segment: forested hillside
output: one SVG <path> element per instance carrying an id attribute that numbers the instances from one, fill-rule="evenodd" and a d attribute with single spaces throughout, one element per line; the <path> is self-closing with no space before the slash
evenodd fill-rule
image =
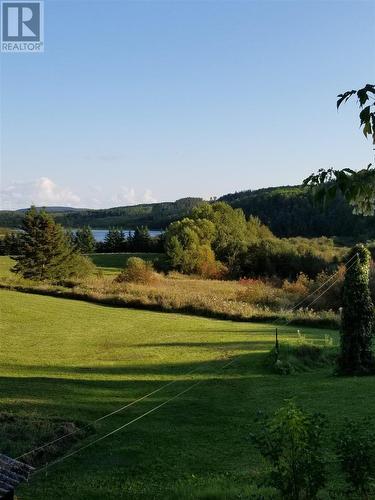
<path id="1" fill-rule="evenodd" d="M 225 195 L 219 199 L 225 201 L 236 208 L 242 208 L 247 216 L 252 215 L 258 216 L 272 231 L 276 235 L 280 237 L 302 236 L 307 237 L 332 236 L 357 240 L 363 240 L 375 238 L 375 217 L 353 216 L 351 208 L 344 200 L 336 199 L 325 211 L 313 206 L 308 189 L 297 186 L 287 186 L 285 187 L 269 188 L 251 191 L 245 191 Z M 88 209 L 51 212 L 57 221 L 66 227 L 81 227 L 86 224 L 94 228 L 108 228 L 112 226 L 132 229 L 138 226 L 145 225 L 152 229 L 162 229 L 167 227 L 169 223 L 189 214 L 194 207 L 202 202 L 202 198 L 185 198 L 172 202 L 159 203 L 95 210 Z M 20 227 L 23 215 L 22 211 L 0 211 L 0 227 Z"/>
<path id="2" fill-rule="evenodd" d="M 244 191 L 225 195 L 219 199 L 225 201 L 235 208 L 242 208 L 246 215 L 258 216 L 272 231 L 276 236 L 283 237 L 302 236 L 306 237 L 333 236 L 364 240 L 375 237 L 375 217 L 353 216 L 351 207 L 342 199 L 336 199 L 324 210 L 313 206 L 308 188 L 297 186 L 284 186 L 286 187 L 269 188 L 252 191 Z"/>
<path id="3" fill-rule="evenodd" d="M 120 207 L 105 209 L 85 209 L 74 211 L 71 210 L 63 212 L 60 210 L 56 212 L 49 211 L 57 221 L 64 226 L 76 228 L 88 225 L 92 228 L 102 228 L 117 227 L 129 229 L 133 229 L 139 226 L 148 226 L 149 229 L 163 229 L 172 222 L 190 213 L 193 208 L 204 200 L 200 198 L 184 198 L 173 202 L 168 202 Z M 23 215 L 22 211 L 0 211 L 0 227 L 21 227 Z"/>

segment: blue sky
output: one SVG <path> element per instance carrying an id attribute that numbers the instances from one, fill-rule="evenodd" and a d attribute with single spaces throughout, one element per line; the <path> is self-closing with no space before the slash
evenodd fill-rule
<path id="1" fill-rule="evenodd" d="M 359 130 L 358 115 L 354 102 L 337 113 L 335 103 L 337 93 L 375 81 L 375 2 L 347 1 L 132 1 L 83 1 L 45 0 L 45 52 L 41 54 L 1 54 L 2 134 L 1 138 L 2 208 L 16 208 L 36 204 L 105 207 L 151 201 L 173 200 L 186 196 L 208 197 L 238 190 L 299 183 L 309 174 L 319 168 L 361 168 L 371 161 L 371 146 Z"/>

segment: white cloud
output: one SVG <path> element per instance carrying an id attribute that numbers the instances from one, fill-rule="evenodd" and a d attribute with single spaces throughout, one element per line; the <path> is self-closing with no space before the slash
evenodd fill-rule
<path id="1" fill-rule="evenodd" d="M 143 203 L 154 203 L 157 201 L 154 197 L 150 189 L 146 189 L 142 195 L 138 195 L 134 187 L 129 188 L 125 187 L 121 187 L 119 191 L 115 195 L 111 197 L 112 202 L 117 205 L 131 205 Z"/>
<path id="2" fill-rule="evenodd" d="M 47 177 L 40 177 L 34 181 L 22 183 L 13 183 L 7 186 L 0 191 L 0 208 L 11 210 L 21 208 L 26 208 L 33 204 L 37 206 L 68 206 L 88 208 L 99 208 L 117 206 L 131 205 L 143 203 L 153 203 L 157 201 L 152 192 L 148 187 L 143 193 L 138 193 L 134 187 L 121 186 L 115 194 L 111 193 L 99 186 L 87 186 L 84 195 L 82 192 L 79 196 L 68 188 L 57 185 L 54 181 Z"/>
<path id="3" fill-rule="evenodd" d="M 155 199 L 152 192 L 150 189 L 146 189 L 143 196 L 143 202 L 148 203 L 153 203 L 157 202 L 157 201 L 156 197 Z"/>
<path id="4" fill-rule="evenodd" d="M 41 177 L 33 182 L 18 183 L 14 183 L 7 186 L 1 190 L 0 195 L 1 207 L 4 209 L 26 208 L 32 204 L 39 206 L 51 206 L 55 205 L 68 206 L 78 206 L 80 203 L 80 197 L 73 193 L 70 189 L 59 186 L 50 179 L 46 177 Z"/>
<path id="5" fill-rule="evenodd" d="M 128 205 L 135 204 L 136 202 L 136 195 L 135 190 L 134 188 L 120 187 L 120 190 L 115 194 L 111 197 L 112 202 L 117 205 Z"/>

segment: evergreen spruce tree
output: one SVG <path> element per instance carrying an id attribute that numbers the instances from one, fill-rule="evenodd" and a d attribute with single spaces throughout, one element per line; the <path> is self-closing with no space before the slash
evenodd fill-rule
<path id="1" fill-rule="evenodd" d="M 20 235 L 13 231 L 11 231 L 6 233 L 2 241 L 3 247 L 3 255 L 17 255 L 19 252 L 19 247 Z"/>
<path id="2" fill-rule="evenodd" d="M 363 375 L 375 372 L 375 362 L 372 350 L 372 346 L 374 323 L 374 306 L 371 297 L 369 286 L 370 252 L 362 245 L 357 245 L 350 251 L 347 269 L 343 289 L 343 309 L 341 331 L 341 350 L 338 362 L 338 370 L 340 374 L 347 375 Z"/>
<path id="3" fill-rule="evenodd" d="M 89 226 L 85 226 L 78 229 L 74 235 L 74 243 L 77 249 L 82 253 L 93 253 L 96 248 L 96 242 L 93 234 Z"/>
<path id="4" fill-rule="evenodd" d="M 152 239 L 147 226 L 142 226 L 136 228 L 133 235 L 131 239 L 131 247 L 134 252 L 146 252 L 150 251 L 152 244 Z"/>
<path id="5" fill-rule="evenodd" d="M 125 237 L 123 231 L 119 229 L 115 228 L 110 228 L 105 238 L 104 243 L 105 250 L 108 252 L 120 252 L 123 250 L 125 243 Z"/>
<path id="6" fill-rule="evenodd" d="M 20 274 L 25 278 L 41 280 L 49 280 L 53 281 L 63 279 L 71 275 L 75 264 L 77 255 L 69 240 L 68 236 L 63 227 L 55 222 L 51 215 L 47 214 L 44 210 L 38 211 L 34 206 L 26 213 L 23 222 L 23 231 L 19 238 L 19 254 L 15 257 L 16 263 L 12 270 L 14 272 Z"/>

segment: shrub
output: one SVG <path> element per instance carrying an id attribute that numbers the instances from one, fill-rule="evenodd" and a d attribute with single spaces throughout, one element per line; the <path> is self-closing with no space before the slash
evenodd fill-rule
<path id="1" fill-rule="evenodd" d="M 343 290 L 343 308 L 341 334 L 341 347 L 340 356 L 338 360 L 338 370 L 340 374 L 347 375 L 363 375 L 375 372 L 375 361 L 372 350 L 372 345 L 374 322 L 374 306 L 371 298 L 369 286 L 370 252 L 362 245 L 356 245 L 350 253 L 348 261 Z"/>
<path id="2" fill-rule="evenodd" d="M 330 309 L 338 311 L 342 304 L 342 290 L 346 271 L 344 265 L 340 265 L 338 269 L 332 274 L 322 271 L 324 272 L 319 273 L 315 280 L 310 284 L 310 293 L 315 291 L 317 292 L 314 296 L 316 299 L 321 293 L 321 296 L 314 303 L 314 308 L 317 310 L 326 310 Z"/>
<path id="3" fill-rule="evenodd" d="M 81 254 L 73 253 L 70 264 L 70 276 L 72 277 L 81 279 L 89 276 L 94 274 L 99 271 L 94 264 L 91 259 Z"/>
<path id="4" fill-rule="evenodd" d="M 308 295 L 311 284 L 311 280 L 304 273 L 300 273 L 295 281 L 291 282 L 287 280 L 285 280 L 282 287 L 283 291 L 290 294 L 297 300 L 307 295 Z"/>
<path id="5" fill-rule="evenodd" d="M 369 428 L 369 422 L 366 418 L 365 420 L 358 422 L 346 420 L 346 421 L 340 433 L 336 438 L 336 443 L 337 453 L 342 471 L 351 489 L 360 494 L 362 498 L 370 498 L 369 495 L 374 486 L 373 481 L 375 473 L 375 440 L 373 430 Z"/>
<path id="6" fill-rule="evenodd" d="M 269 353 L 266 359 L 266 365 L 275 372 L 282 375 L 287 375 L 299 372 L 307 371 L 316 368 L 320 368 L 326 366 L 333 366 L 337 355 L 337 351 L 332 345 L 331 339 L 326 339 L 325 345 L 315 345 L 306 341 L 302 338 L 300 342 L 293 344 L 286 342 L 280 342 L 277 350 L 275 346 Z"/>
<path id="7" fill-rule="evenodd" d="M 289 295 L 292 300 L 297 301 L 302 300 L 311 294 L 310 302 L 314 301 L 312 306 L 316 310 L 333 310 L 338 311 L 342 304 L 342 290 L 345 274 L 345 266 L 341 265 L 334 273 L 323 271 L 318 274 L 315 279 L 311 279 L 303 273 L 299 274 L 296 280 L 291 282 L 286 279 L 283 283 L 282 289 Z"/>
<path id="8" fill-rule="evenodd" d="M 249 279 L 245 280 L 240 280 L 241 284 L 245 285 L 243 289 L 238 291 L 237 296 L 237 300 L 251 304 L 255 304 L 261 306 L 273 308 L 280 308 L 283 304 L 283 294 L 281 290 L 264 281 L 257 279 Z"/>
<path id="9" fill-rule="evenodd" d="M 117 277 L 115 281 L 120 283 L 125 282 L 148 284 L 155 280 L 155 274 L 152 263 L 144 260 L 138 257 L 130 257 L 127 261 L 126 265 L 124 269 Z"/>
<path id="10" fill-rule="evenodd" d="M 162 255 L 157 257 L 153 262 L 153 266 L 156 272 L 163 273 L 168 273 L 171 269 L 170 263 L 166 255 L 164 254 Z"/>
<path id="11" fill-rule="evenodd" d="M 321 415 L 313 415 L 306 413 L 297 407 L 294 402 L 289 401 L 270 418 L 263 420 L 262 430 L 254 438 L 256 444 L 262 454 L 270 464 L 269 482 L 281 492 L 282 497 L 291 500 L 298 500 L 302 498 L 315 499 L 319 490 L 324 487 L 326 480 L 325 462 L 322 444 L 322 439 L 325 422 Z"/>
<path id="12" fill-rule="evenodd" d="M 226 271 L 226 267 L 220 262 L 216 260 L 215 255 L 213 251 L 209 245 L 203 245 L 198 248 L 197 254 L 196 271 L 200 277 L 211 279 L 219 279 L 225 276 Z"/>
<path id="13" fill-rule="evenodd" d="M 24 452 L 25 442 L 30 441 L 30 447 L 36 448 L 33 452 L 26 455 L 22 460 L 35 467 L 44 465 L 49 461 L 60 456 L 79 440 L 84 438 L 93 432 L 94 428 L 90 425 L 85 425 L 81 422 L 67 421 L 57 418 L 45 415 L 41 416 L 36 413 L 30 412 L 25 416 L 3 411 L 0 411 L 0 448 L 2 452 L 13 456 L 18 455 Z M 51 445 L 38 449 L 39 443 L 44 443 L 52 441 Z M 65 435 L 65 439 L 59 439 Z"/>
<path id="14" fill-rule="evenodd" d="M 249 246 L 248 250 L 242 262 L 242 273 L 248 276 L 278 276 L 281 278 L 295 278 L 302 272 L 310 277 L 315 276 L 327 267 L 328 263 L 321 255 L 315 252 L 311 248 L 307 248 L 302 251 L 296 245 L 285 239 L 272 239 L 258 242 Z"/>

